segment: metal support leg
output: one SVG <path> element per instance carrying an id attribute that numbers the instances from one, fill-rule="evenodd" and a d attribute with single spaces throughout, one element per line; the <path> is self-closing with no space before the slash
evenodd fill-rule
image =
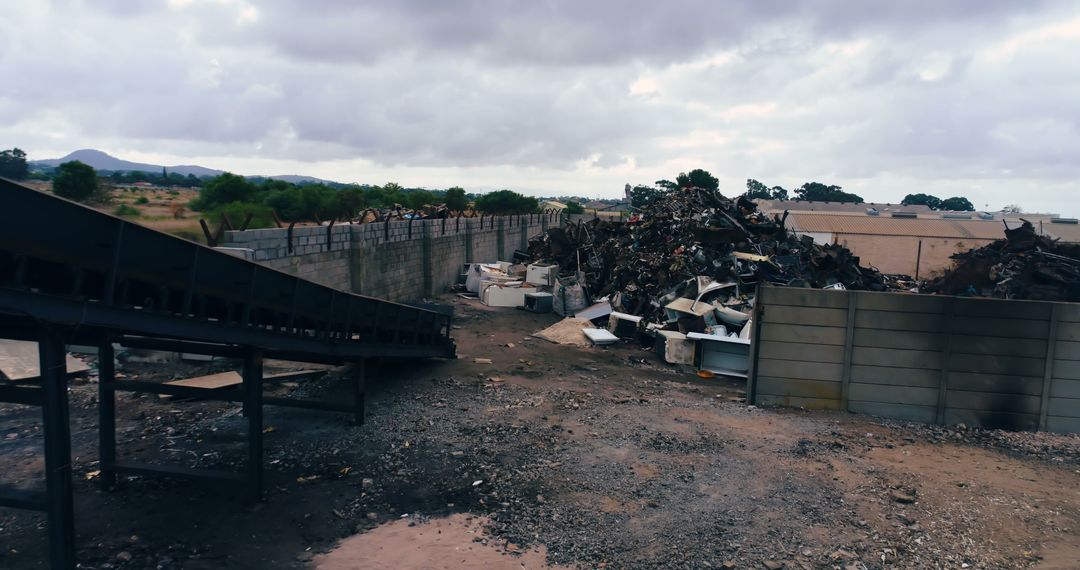
<path id="1" fill-rule="evenodd" d="M 69 416 L 67 395 L 66 350 L 63 339 L 52 331 L 43 330 L 39 343 L 40 370 L 44 401 L 43 409 L 49 546 L 51 569 L 69 569 L 75 567 L 75 540 L 73 518 L 73 497 Z"/>
<path id="2" fill-rule="evenodd" d="M 98 347 L 99 363 L 99 458 L 100 484 L 103 489 L 110 489 L 116 485 L 116 474 L 114 467 L 116 460 L 115 383 L 115 366 L 113 346 L 111 340 L 107 340 Z"/>
<path id="3" fill-rule="evenodd" d="M 356 425 L 363 425 L 364 421 L 365 392 L 366 388 L 366 360 L 360 360 L 356 364 L 353 376 L 354 384 L 354 393 L 355 421 Z"/>
<path id="4" fill-rule="evenodd" d="M 253 501 L 262 500 L 263 456 L 262 386 L 263 380 L 263 367 L 261 351 L 253 350 L 244 357 L 243 378 L 243 384 L 245 395 L 244 402 L 247 410 L 248 426 L 248 478 Z"/>

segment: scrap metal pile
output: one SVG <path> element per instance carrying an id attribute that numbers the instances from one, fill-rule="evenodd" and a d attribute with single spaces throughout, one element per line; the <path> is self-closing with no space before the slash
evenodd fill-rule
<path id="1" fill-rule="evenodd" d="M 953 255 L 955 266 L 941 277 L 926 285 L 921 292 L 1017 299 L 1080 302 L 1080 246 L 1060 244 L 1051 238 L 1038 234 L 1032 224 L 1025 220 L 1020 227 L 1005 230 L 1006 238 L 980 248 Z"/>
<path id="2" fill-rule="evenodd" d="M 733 201 L 710 189 L 684 188 L 667 192 L 625 224 L 594 220 L 552 229 L 530 242 L 529 259 L 556 262 L 564 279 L 574 275 L 593 299 L 608 297 L 614 309 L 657 323 L 671 319 L 664 307 L 678 298 L 701 299 L 716 307 L 749 312 L 755 287 L 760 283 L 817 288 L 838 288 L 881 291 L 891 287 L 878 271 L 859 266 L 859 258 L 840 245 L 816 245 L 810 237 L 798 237 L 785 229 L 785 217 L 769 216 L 759 211 L 754 202 L 742 196 Z"/>

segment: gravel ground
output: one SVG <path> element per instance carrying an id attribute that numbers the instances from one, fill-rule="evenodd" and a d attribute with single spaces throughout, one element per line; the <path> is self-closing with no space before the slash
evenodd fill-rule
<path id="1" fill-rule="evenodd" d="M 553 316 L 492 309 L 457 299 L 459 360 L 372 366 L 366 425 L 353 427 L 346 416 L 280 409 L 266 410 L 267 500 L 252 507 L 231 490 L 216 491 L 164 479 L 130 478 L 112 493 L 95 490 L 94 384 L 81 382 L 72 389 L 81 561 L 93 568 L 303 568 L 317 552 L 332 552 L 339 539 L 406 517 L 418 526 L 457 512 L 487 517 L 486 533 L 475 540 L 512 556 L 532 546 L 545 546 L 549 563 L 586 568 L 1080 568 L 1080 439 L 1076 436 L 923 426 L 843 414 L 755 408 L 742 401 L 742 383 L 702 379 L 658 361 L 650 353 L 629 344 L 605 349 L 563 347 L 527 337 L 555 320 Z M 241 470 L 244 421 L 236 406 L 217 403 L 179 403 L 148 396 L 122 397 L 119 405 L 121 449 L 137 459 Z M 0 567 L 43 568 L 44 538 L 40 514 L 0 510 Z M 38 470 L 36 416 L 23 408 L 0 408 L 0 453 L 14 459 L 6 477 L 24 483 Z M 297 397 L 347 398 L 340 369 L 331 378 L 281 388 Z M 188 375 L 207 367 L 131 363 L 123 371 L 146 380 Z"/>

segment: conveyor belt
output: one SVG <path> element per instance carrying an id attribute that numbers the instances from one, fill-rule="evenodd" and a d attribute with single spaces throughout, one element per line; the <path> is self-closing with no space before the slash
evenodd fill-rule
<path id="1" fill-rule="evenodd" d="M 0 493 L 0 506 L 47 511 L 50 563 L 55 569 L 76 567 L 65 344 L 97 345 L 99 352 L 99 464 L 101 485 L 111 487 L 118 473 L 157 474 L 240 483 L 256 501 L 262 495 L 262 406 L 273 405 L 351 413 L 363 421 L 364 360 L 371 357 L 453 357 L 456 349 L 450 337 L 451 316 L 437 311 L 341 292 L 122 219 L 0 178 L 0 338 L 38 341 L 40 379 L 36 386 L 0 383 L 0 401 L 41 407 L 44 422 L 46 491 L 45 495 Z M 120 390 L 185 395 L 193 388 L 116 379 L 113 367 L 113 344 L 224 356 L 243 360 L 242 386 L 213 393 L 216 399 L 243 403 L 248 425 L 246 473 L 225 473 L 174 466 L 151 466 L 117 460 L 115 432 L 115 392 Z M 327 364 L 355 362 L 353 402 L 327 402 L 263 397 L 262 359 L 268 357 Z"/>

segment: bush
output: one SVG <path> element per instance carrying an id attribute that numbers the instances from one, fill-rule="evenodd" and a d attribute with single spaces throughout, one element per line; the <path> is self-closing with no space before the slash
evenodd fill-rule
<path id="1" fill-rule="evenodd" d="M 113 212 L 114 215 L 124 217 L 136 217 L 141 213 L 138 209 L 126 204 L 121 204 L 114 209 Z"/>
<path id="2" fill-rule="evenodd" d="M 144 196 L 140 196 L 133 202 L 137 205 L 145 205 L 149 203 L 149 199 L 148 198 Z"/>
<path id="3" fill-rule="evenodd" d="M 209 215 L 210 218 L 219 218 L 223 214 L 228 217 L 231 223 L 238 227 L 244 222 L 250 212 L 252 215 L 252 221 L 248 224 L 247 229 L 251 229 L 276 227 L 273 218 L 272 209 L 266 205 L 240 202 L 234 202 L 214 209 Z"/>
<path id="4" fill-rule="evenodd" d="M 483 213 L 501 215 L 535 213 L 539 207 L 538 200 L 534 197 L 527 197 L 510 190 L 498 190 L 481 196 L 475 200 L 475 208 Z"/>

